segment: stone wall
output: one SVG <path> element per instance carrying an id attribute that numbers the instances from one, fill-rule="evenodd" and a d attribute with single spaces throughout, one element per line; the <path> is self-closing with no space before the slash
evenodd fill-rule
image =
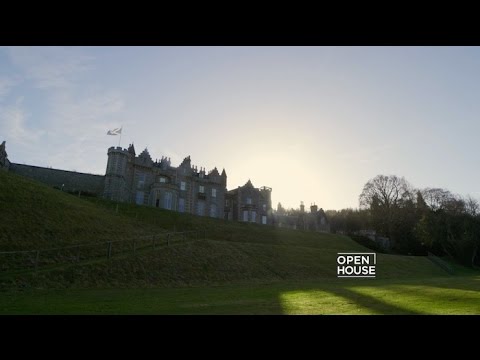
<path id="1" fill-rule="evenodd" d="M 63 184 L 63 191 L 78 191 L 87 192 L 102 196 L 104 188 L 105 177 L 101 175 L 88 174 L 56 169 L 11 163 L 10 166 L 10 171 L 23 176 L 28 177 L 53 187 L 62 188 Z"/>

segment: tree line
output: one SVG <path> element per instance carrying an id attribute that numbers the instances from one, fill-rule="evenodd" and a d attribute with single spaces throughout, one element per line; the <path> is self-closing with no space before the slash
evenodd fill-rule
<path id="1" fill-rule="evenodd" d="M 377 235 L 389 238 L 393 246 L 392 250 L 400 254 L 425 255 L 429 252 L 439 256 L 448 256 L 467 266 L 475 266 L 480 265 L 480 206 L 478 201 L 470 196 L 464 197 L 452 193 L 447 189 L 436 188 L 414 189 L 404 177 L 379 175 L 366 183 L 359 197 L 360 209 L 328 210 L 326 213 L 329 219 L 332 232 L 341 232 L 349 234 L 357 234 L 362 230 L 374 230 Z"/>

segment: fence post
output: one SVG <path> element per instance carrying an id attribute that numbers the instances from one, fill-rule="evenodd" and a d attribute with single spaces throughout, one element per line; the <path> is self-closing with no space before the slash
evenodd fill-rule
<path id="1" fill-rule="evenodd" d="M 110 259 L 111 257 L 112 242 L 110 240 L 108 243 L 107 241 L 108 247 L 107 254 L 107 258 Z"/>
<path id="2" fill-rule="evenodd" d="M 38 250 L 36 251 L 35 266 L 35 271 L 37 271 L 38 267 L 39 259 L 40 251 Z"/>
<path id="3" fill-rule="evenodd" d="M 170 244 L 170 234 L 167 234 L 167 246 L 171 245 Z"/>

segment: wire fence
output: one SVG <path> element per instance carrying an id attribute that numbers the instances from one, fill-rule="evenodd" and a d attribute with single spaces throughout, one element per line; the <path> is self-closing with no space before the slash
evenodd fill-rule
<path id="1" fill-rule="evenodd" d="M 36 271 L 40 268 L 64 264 L 74 264 L 89 260 L 106 258 L 109 259 L 116 255 L 125 254 L 131 254 L 135 255 L 138 251 L 149 250 L 155 250 L 161 247 L 167 246 L 188 241 L 206 239 L 206 230 L 191 230 L 179 232 L 169 232 L 133 238 L 89 243 L 77 244 L 64 247 L 41 249 L 14 251 L 0 251 L 0 273 L 4 273 L 9 271 L 30 270 Z"/>

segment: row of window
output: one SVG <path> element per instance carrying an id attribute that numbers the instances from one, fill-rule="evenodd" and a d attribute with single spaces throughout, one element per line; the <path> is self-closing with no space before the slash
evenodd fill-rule
<path id="1" fill-rule="evenodd" d="M 145 174 L 140 174 L 137 186 L 139 188 L 143 187 L 145 182 Z M 185 191 L 186 189 L 186 182 L 182 181 L 180 183 L 180 190 Z M 203 185 L 199 185 L 199 193 L 205 194 L 205 188 Z M 217 189 L 213 188 L 212 190 L 211 188 L 211 196 L 215 198 L 217 194 Z M 160 183 L 166 183 L 166 178 L 164 177 L 160 177 Z"/>
<path id="2" fill-rule="evenodd" d="M 174 210 L 173 205 L 173 194 L 170 192 L 165 192 L 163 199 L 163 204 L 160 204 L 160 199 L 157 199 L 155 206 L 158 207 L 162 207 L 169 210 Z M 144 203 L 144 192 L 140 191 L 137 191 L 136 196 L 136 204 L 141 205 Z M 178 212 L 185 212 L 185 198 L 178 198 Z M 197 209 L 197 215 L 203 215 L 205 210 L 205 202 L 198 202 Z M 211 204 L 210 209 L 210 217 L 217 217 L 217 204 Z"/>
<path id="3" fill-rule="evenodd" d="M 244 210 L 243 213 L 243 221 L 246 222 L 256 222 L 256 215 L 257 215 L 256 211 L 252 211 Z M 267 224 L 267 217 L 266 215 L 262 215 L 262 224 Z"/>
<path id="4" fill-rule="evenodd" d="M 199 193 L 204 194 L 205 194 L 205 187 L 203 185 L 199 185 Z M 213 188 L 211 190 L 211 195 L 212 197 L 216 197 L 217 191 L 217 189 Z"/>
<path id="5" fill-rule="evenodd" d="M 251 198 L 247 198 L 246 201 L 246 203 L 250 205 L 251 203 L 252 205 L 252 200 Z M 265 212 L 266 210 L 266 204 L 262 204 L 262 208 Z"/>
<path id="6" fill-rule="evenodd" d="M 225 201 L 225 206 L 228 207 L 230 206 L 230 202 L 227 198 Z M 262 204 L 262 208 L 264 212 L 265 210 L 266 212 L 267 208 L 266 204 Z M 247 202 L 246 203 L 248 204 L 252 204 L 251 198 L 247 198 Z"/>
<path id="7" fill-rule="evenodd" d="M 173 194 L 170 192 L 166 192 L 163 198 L 163 202 L 162 207 L 169 210 L 175 210 L 173 207 Z M 256 222 L 257 212 L 253 211 L 243 210 L 243 222 Z M 201 201 L 197 203 L 197 215 L 203 216 L 205 213 L 205 202 Z M 144 192 L 140 191 L 137 191 L 136 196 L 136 203 L 141 206 L 144 202 Z M 185 198 L 178 198 L 178 212 L 185 212 Z M 209 217 L 217 217 L 217 204 L 211 204 L 209 211 Z M 267 224 L 267 216 L 262 214 L 261 224 Z M 157 199 L 155 206 L 160 208 L 160 199 Z"/>
<path id="8" fill-rule="evenodd" d="M 205 213 L 205 203 L 201 201 L 197 203 L 197 215 L 203 216 Z M 217 205 L 215 204 L 211 204 L 210 207 L 209 216 L 212 217 L 217 217 Z"/>
<path id="9" fill-rule="evenodd" d="M 163 204 L 163 208 L 169 210 L 175 210 L 173 207 L 173 198 L 172 193 L 166 192 L 168 193 L 165 193 Z M 179 198 L 178 205 L 178 211 L 183 213 L 184 211 L 185 213 L 185 199 L 181 198 Z M 160 199 L 156 199 L 156 207 L 160 207 Z"/>

